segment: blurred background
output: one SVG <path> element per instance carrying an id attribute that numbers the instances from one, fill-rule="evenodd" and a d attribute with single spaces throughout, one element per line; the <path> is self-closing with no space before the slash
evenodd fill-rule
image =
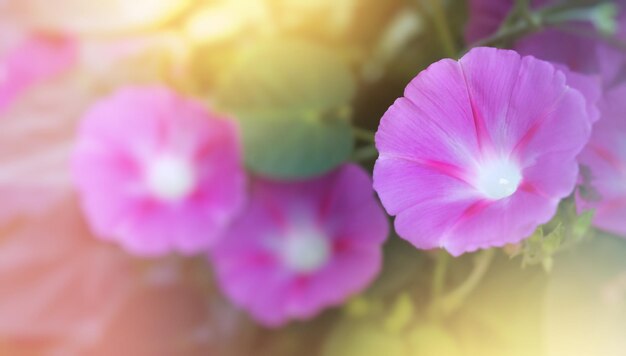
<path id="1" fill-rule="evenodd" d="M 263 328 L 230 304 L 216 288 L 211 268 L 205 257 L 144 259 L 131 256 L 116 246 L 96 240 L 87 229 L 68 178 L 67 159 L 81 114 L 96 100 L 121 87 L 133 84 L 164 84 L 243 121 L 246 165 L 255 172 L 283 179 L 313 175 L 351 158 L 370 170 L 375 158 L 370 142 L 354 134 L 352 126 L 375 132 L 379 119 L 411 79 L 431 63 L 463 51 L 469 4 L 462 0 L 58 0 L 4 0 L 0 2 L 0 246 L 0 355 L 81 355 L 158 356 L 183 355 L 260 356 L 319 355 L 327 356 L 514 355 L 626 355 L 626 240 L 599 232 L 550 258 L 550 264 L 524 264 L 516 251 L 498 251 L 489 272 L 457 312 L 435 323 L 427 316 L 435 254 L 419 251 L 394 235 L 386 242 L 384 269 L 374 284 L 361 295 L 306 322 L 295 322 L 278 329 Z M 447 274 L 451 287 L 465 279 L 473 267 L 474 255 L 455 260 Z"/>

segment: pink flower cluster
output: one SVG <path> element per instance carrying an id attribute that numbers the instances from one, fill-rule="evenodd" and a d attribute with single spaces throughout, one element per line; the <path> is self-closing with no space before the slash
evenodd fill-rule
<path id="1" fill-rule="evenodd" d="M 0 168 L 0 189 L 14 204 L 1 206 L 0 216 L 5 222 L 27 214 L 39 221 L 49 214 L 45 211 L 74 199 L 65 189 L 73 182 L 90 232 L 100 239 L 114 242 L 130 253 L 142 257 L 164 256 L 173 252 L 187 255 L 211 253 L 223 290 L 239 305 L 267 324 L 280 325 L 294 318 L 308 318 L 364 289 L 379 271 L 382 258 L 381 247 L 388 233 L 387 218 L 374 198 L 370 180 L 365 172 L 356 166 L 345 166 L 325 176 L 297 183 L 272 182 L 259 178 L 252 179 L 248 188 L 242 164 L 239 129 L 233 121 L 208 110 L 199 101 L 188 99 L 163 86 L 126 87 L 90 104 L 92 98 L 85 98 L 69 90 L 56 93 L 38 87 L 78 69 L 83 50 L 73 40 L 62 37 L 25 36 L 3 52 L 4 76 L 0 86 L 0 107 L 3 111 L 1 138 L 11 144 L 10 150 L 0 150 L 0 157 L 6 164 Z M 240 289 L 258 282 L 257 274 L 262 272 L 281 277 L 259 305 L 254 292 L 243 296 Z M 247 255 L 254 249 L 260 254 L 268 253 L 268 238 L 275 245 L 273 266 L 250 266 Z M 259 214 L 272 215 L 274 210 L 284 213 L 282 231 L 267 220 L 264 230 L 247 224 Z M 38 142 L 24 142 L 20 162 L 13 163 L 18 141 L 26 135 L 41 135 L 45 131 L 46 137 Z M 32 119 L 47 109 L 48 126 L 37 125 Z M 230 247 L 249 239 L 253 241 L 245 252 Z M 233 273 L 233 268 L 249 271 L 235 278 L 223 277 Z M 289 303 L 282 309 L 285 288 L 290 289 Z M 22 248 L 28 239 L 18 238 L 15 247 Z M 65 177 L 66 164 L 71 166 L 71 180 Z M 55 140 L 55 150 L 41 150 Z M 26 150 L 33 159 L 24 166 Z M 283 197 L 274 206 L 274 195 Z M 86 103 L 91 107 L 80 115 Z M 67 110 L 56 110 L 62 104 Z M 299 214 L 290 214 L 297 207 Z"/>
<path id="2" fill-rule="evenodd" d="M 82 200 L 86 216 L 95 234 L 103 239 L 116 241 L 133 254 L 148 256 L 161 255 L 174 251 L 186 254 L 206 253 L 212 247 L 212 258 L 224 293 L 267 325 L 279 325 L 291 319 L 311 317 L 327 306 L 336 305 L 365 287 L 374 278 L 381 266 L 381 246 L 388 233 L 386 217 L 374 199 L 369 178 L 358 166 L 347 166 L 320 178 L 298 183 L 279 183 L 255 179 L 251 184 L 251 198 L 242 212 L 245 194 L 244 173 L 240 165 L 239 136 L 234 123 L 208 112 L 197 102 L 185 99 L 164 88 L 127 88 L 97 103 L 86 115 L 80 128 L 73 158 L 74 178 Z M 254 292 L 263 286 L 266 293 Z"/>
<path id="3" fill-rule="evenodd" d="M 17 227 L 0 251 L 0 278 L 16 290 L 0 290 L 0 301 L 12 299 L 29 304 L 32 314 L 18 314 L 12 304 L 0 308 L 0 331 L 19 334 L 38 318 L 47 301 L 31 295 L 47 285 L 55 298 L 64 298 L 74 284 L 87 285 L 93 273 L 114 289 L 100 319 L 89 323 L 79 316 L 61 325 L 40 322 L 36 331 L 44 335 L 63 333 L 63 327 L 87 341 L 118 317 L 124 300 L 133 291 L 133 258 L 205 255 L 214 268 L 217 283 L 227 299 L 266 326 L 280 326 L 292 320 L 306 320 L 364 290 L 382 268 L 382 246 L 390 232 L 387 214 L 395 217 L 395 232 L 419 249 L 443 248 L 454 255 L 520 242 L 554 217 L 562 200 L 574 194 L 580 211 L 593 209 L 596 228 L 626 237 L 626 86 L 623 80 L 625 57 L 606 43 L 549 29 L 516 42 L 512 51 L 479 46 L 458 60 L 443 59 L 420 73 L 382 117 L 375 139 L 379 155 L 371 178 L 364 169 L 350 162 L 318 177 L 297 181 L 277 181 L 247 174 L 243 163 L 240 131 L 235 121 L 163 84 L 107 86 L 93 90 L 98 99 L 81 97 L 84 81 L 67 79 L 81 67 L 81 46 L 72 36 L 20 33 L 9 47 L 0 42 L 0 141 L 8 143 L 0 148 L 0 194 L 10 203 L 0 206 L 0 227 L 25 216 L 43 225 Z M 467 38 L 472 41 L 494 33 L 513 6 L 513 1 L 473 0 Z M 94 295 L 108 292 L 94 286 L 75 306 L 78 315 L 96 307 Z M 114 44 L 116 59 L 136 50 L 135 42 Z M 62 97 L 44 84 L 57 80 L 72 84 Z M 73 270 L 56 269 L 45 279 L 46 261 L 67 263 Z M 23 280 L 13 276 L 16 270 L 32 271 L 36 278 Z M 619 14 L 618 36 L 626 34 L 625 14 Z M 47 234 L 41 226 L 55 226 L 54 240 L 41 238 Z M 11 256 L 25 256 L 34 244 L 45 247 L 34 252 L 29 260 Z M 533 8 L 552 5 L 551 0 L 532 1 Z M 91 65 L 108 68 L 110 57 Z M 42 114 L 48 121 L 31 119 Z"/>

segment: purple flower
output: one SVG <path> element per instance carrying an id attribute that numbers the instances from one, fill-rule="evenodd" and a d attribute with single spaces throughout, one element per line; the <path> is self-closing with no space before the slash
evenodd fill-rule
<path id="1" fill-rule="evenodd" d="M 592 111 L 581 93 L 566 84 L 566 75 L 549 63 L 530 57 L 520 57 L 516 52 L 489 48 L 478 48 L 471 51 L 457 62 L 448 59 L 435 63 L 415 78 L 405 90 L 405 96 L 397 100 L 383 117 L 375 139 L 380 154 L 374 169 L 374 187 L 388 213 L 396 216 L 395 224 L 397 233 L 419 248 L 428 249 L 441 247 L 456 255 L 478 249 L 518 242 L 531 234 L 537 226 L 550 220 L 555 213 L 559 201 L 571 193 L 577 180 L 578 168 L 576 157 L 589 139 L 593 118 L 588 114 Z"/>
<path id="2" fill-rule="evenodd" d="M 588 180 L 590 191 L 577 193 L 577 203 L 580 209 L 595 209 L 593 224 L 599 228 L 626 237 L 626 100 L 626 85 L 622 84 L 606 93 L 601 105 L 603 117 L 595 126 L 590 142 L 578 159 L 588 170 Z"/>
<path id="3" fill-rule="evenodd" d="M 381 264 L 382 254 L 381 247 L 388 233 L 388 224 L 386 216 L 374 198 L 370 177 L 356 165 L 346 165 L 323 177 L 303 182 L 280 183 L 258 180 L 253 182 L 249 205 L 241 218 L 236 221 L 230 231 L 211 251 L 218 279 L 223 291 L 234 303 L 250 312 L 258 321 L 269 326 L 278 326 L 292 319 L 304 319 L 312 317 L 325 307 L 336 305 L 366 287 L 378 272 Z"/>
<path id="4" fill-rule="evenodd" d="M 132 253 L 143 255 L 159 255 L 174 251 L 188 254 L 200 252 L 210 246 L 238 211 L 244 196 L 244 173 L 240 164 L 240 150 L 237 130 L 231 121 L 220 118 L 208 112 L 198 103 L 182 98 L 165 88 L 128 88 L 120 91 L 96 104 L 84 117 L 73 157 L 73 174 L 89 222 L 94 232 L 103 239 L 116 241 Z"/>

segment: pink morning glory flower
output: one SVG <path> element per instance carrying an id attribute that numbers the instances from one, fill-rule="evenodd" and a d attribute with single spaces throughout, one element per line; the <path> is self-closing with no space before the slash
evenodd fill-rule
<path id="1" fill-rule="evenodd" d="M 585 193 L 580 192 L 577 196 L 577 205 L 583 209 L 595 209 L 593 224 L 600 229 L 626 237 L 626 100 L 626 85 L 622 84 L 606 93 L 601 105 L 603 115 L 601 120 L 595 125 L 590 142 L 579 158 L 580 163 L 588 169 L 587 178 L 590 190 Z"/>
<path id="2" fill-rule="evenodd" d="M 560 200 L 571 193 L 576 183 L 578 172 L 577 156 L 589 139 L 592 120 L 588 104 L 582 94 L 567 84 L 565 74 L 549 63 L 530 57 L 522 57 L 513 51 L 477 47 L 458 61 L 447 59 L 435 63 L 416 77 L 405 90 L 405 96 L 397 100 L 383 116 L 375 139 L 380 155 L 374 167 L 374 187 L 388 213 L 396 216 L 395 225 L 399 235 L 421 249 L 444 248 L 454 255 L 485 248 L 518 242 L 531 234 L 538 225 L 545 223 L 553 217 Z"/>
<path id="3" fill-rule="evenodd" d="M 60 36 L 32 35 L 25 38 L 13 48 L 0 56 L 0 112 L 4 111 L 6 107 L 10 105 L 16 97 L 31 86 L 41 81 L 55 76 L 72 67 L 77 62 L 77 50 L 75 40 Z"/>
<path id="4" fill-rule="evenodd" d="M 323 177 L 307 181 L 283 183 L 255 180 L 252 185 L 249 205 L 227 234 L 211 251 L 218 281 L 223 291 L 235 304 L 251 313 L 254 318 L 268 326 L 282 325 L 292 319 L 306 319 L 312 317 L 326 307 L 337 305 L 369 284 L 378 272 L 381 265 L 382 253 L 381 247 L 388 233 L 388 221 L 382 209 L 374 198 L 369 176 L 356 165 L 346 165 Z"/>
<path id="5" fill-rule="evenodd" d="M 124 88 L 97 103 L 84 117 L 73 156 L 73 176 L 81 197 L 87 218 L 94 232 L 102 238 L 118 242 L 130 252 L 141 255 L 159 255 L 174 251 L 186 254 L 196 253 L 210 246 L 238 211 L 244 196 L 244 174 L 240 162 L 239 134 L 233 122 L 206 111 L 201 104 L 181 97 L 166 88 Z"/>

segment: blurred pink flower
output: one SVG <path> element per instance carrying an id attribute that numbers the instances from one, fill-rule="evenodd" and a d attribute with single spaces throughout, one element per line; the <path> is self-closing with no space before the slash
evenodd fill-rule
<path id="1" fill-rule="evenodd" d="M 593 118 L 582 94 L 566 84 L 566 76 L 549 63 L 530 57 L 521 57 L 517 52 L 490 48 L 475 48 L 458 61 L 446 59 L 432 65 L 416 77 L 405 90 L 405 97 L 398 99 L 382 118 L 376 137 L 377 147 L 380 153 L 374 169 L 374 185 L 388 213 L 396 216 L 395 224 L 397 233 L 419 248 L 426 249 L 441 247 L 456 255 L 480 249 L 518 242 L 531 234 L 537 226 L 551 220 L 559 202 L 573 191 L 578 173 L 577 156 L 589 139 Z"/>
<path id="2" fill-rule="evenodd" d="M 85 213 L 93 230 L 101 239 L 117 241 L 130 252 L 141 255 L 160 255 L 175 251 L 187 254 L 197 253 L 209 247 L 219 236 L 238 210 L 244 198 L 244 174 L 240 161 L 239 135 L 233 123 L 205 110 L 201 104 L 181 97 L 168 89 L 155 87 L 123 89 L 97 103 L 85 116 L 79 132 L 72 163 L 73 176 L 81 196 Z"/>
<path id="3" fill-rule="evenodd" d="M 10 12 L 5 12 L 0 2 L 0 30 L 0 58 L 22 58 L 21 62 L 13 59 L 16 68 L 9 68 L 12 78 L 28 77 L 34 80 L 26 86 L 22 87 L 11 84 L 7 89 L 22 88 L 18 91 L 4 91 L 5 99 L 12 98 L 0 113 L 0 193 L 5 203 L 0 205 L 0 226 L 18 217 L 29 217 L 44 213 L 52 206 L 68 196 L 73 189 L 69 175 L 69 158 L 76 130 L 76 125 L 84 111 L 95 98 L 115 88 L 133 83 L 176 82 L 175 74 L 184 64 L 185 56 L 178 58 L 177 49 L 179 45 L 174 36 L 157 35 L 151 36 L 137 36 L 130 40 L 126 38 L 95 38 L 71 40 L 61 36 L 33 34 L 16 24 Z M 71 56 L 72 60 L 66 69 L 59 65 Z M 57 67 L 59 71 L 46 72 Z M 159 60 L 152 60 L 158 55 Z"/>
<path id="4" fill-rule="evenodd" d="M 589 169 L 587 178 L 590 191 L 594 193 L 590 197 L 583 194 L 577 194 L 577 203 L 580 209 L 595 209 L 593 224 L 599 228 L 626 237 L 626 100 L 626 85 L 622 84 L 606 93 L 601 106 L 603 117 L 594 127 L 593 133 L 590 142 L 579 158 L 580 163 Z"/>
<path id="5" fill-rule="evenodd" d="M 0 114 L 13 102 L 15 98 L 31 86 L 39 82 L 53 77 L 71 68 L 77 61 L 76 43 L 72 39 L 60 36 L 40 35 L 26 36 L 19 44 L 0 55 Z"/>
<path id="6" fill-rule="evenodd" d="M 303 182 L 281 183 L 258 180 L 253 182 L 250 203 L 242 217 L 237 220 L 225 238 L 220 241 L 211 252 L 218 280 L 224 293 L 237 305 L 247 310 L 260 322 L 269 326 L 280 326 L 292 319 L 309 319 L 326 307 L 337 305 L 367 286 L 378 272 L 381 265 L 382 251 L 381 247 L 388 233 L 388 224 L 386 216 L 374 198 L 370 178 L 359 166 L 347 165 L 323 177 Z"/>

